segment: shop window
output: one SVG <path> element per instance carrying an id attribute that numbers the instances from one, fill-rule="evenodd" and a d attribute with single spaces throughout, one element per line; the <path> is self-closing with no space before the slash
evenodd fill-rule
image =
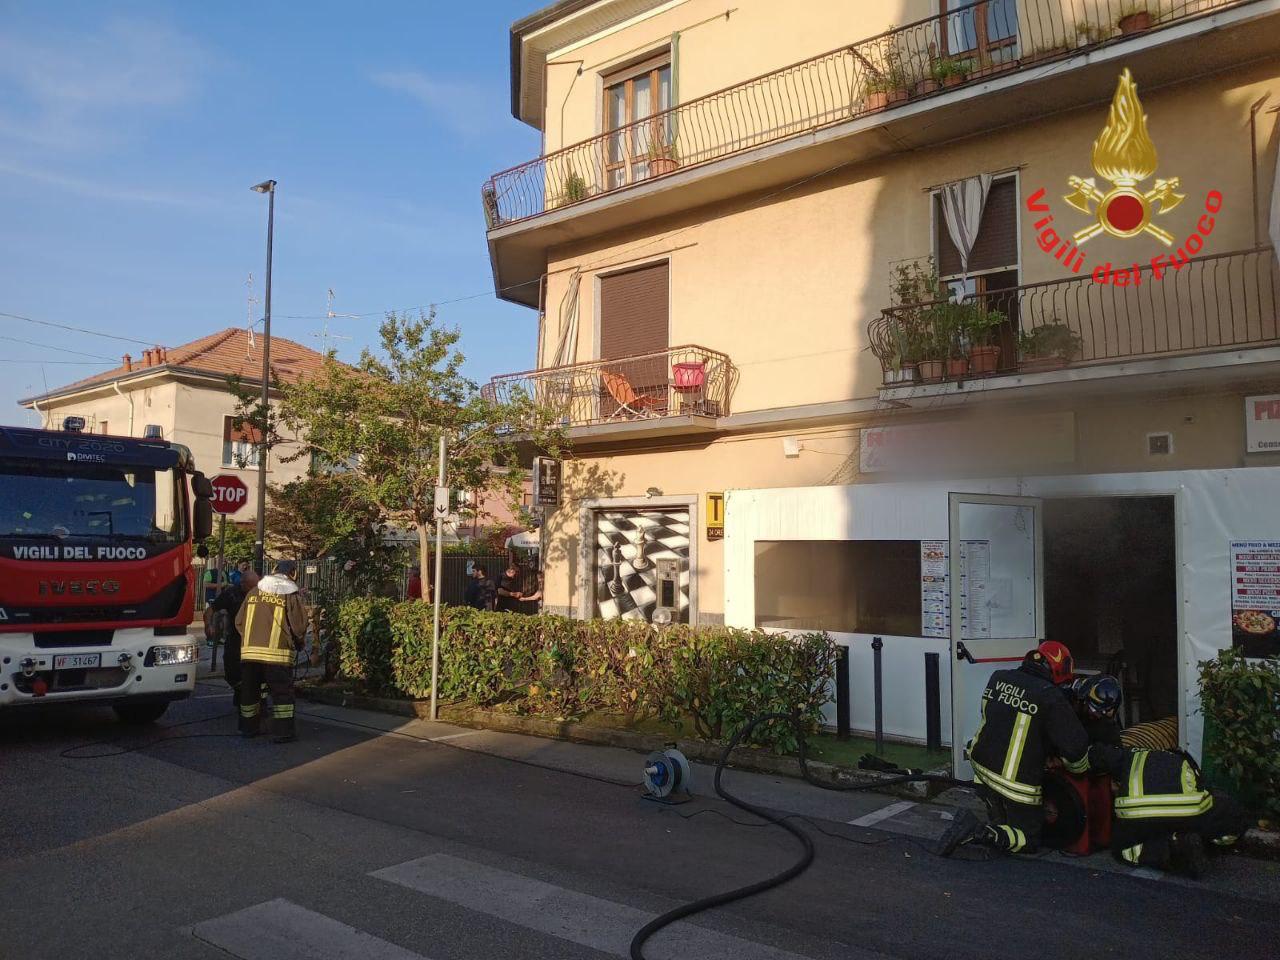
<path id="1" fill-rule="evenodd" d="M 917 636 L 921 634 L 920 541 L 893 540 L 889 541 L 758 541 L 755 546 L 755 600 L 756 626 L 803 630 L 825 630 L 833 632 Z"/>

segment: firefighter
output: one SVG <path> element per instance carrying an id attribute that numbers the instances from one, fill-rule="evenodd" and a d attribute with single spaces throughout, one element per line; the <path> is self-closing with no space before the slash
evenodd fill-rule
<path id="1" fill-rule="evenodd" d="M 261 733 L 261 699 L 256 694 L 264 684 L 270 692 L 273 712 L 272 730 L 275 742 L 282 743 L 296 739 L 293 670 L 296 651 L 304 646 L 308 615 L 294 578 L 297 564 L 285 559 L 277 563 L 274 575 L 264 576 L 247 595 L 236 617 L 236 625 L 242 636 L 241 659 L 242 663 L 240 729 L 243 736 L 252 737 Z"/>
<path id="2" fill-rule="evenodd" d="M 237 626 L 237 615 L 248 592 L 259 580 L 257 573 L 250 568 L 238 574 L 237 581 L 224 589 L 204 611 L 204 619 L 207 636 L 221 638 L 224 645 L 224 678 L 233 691 L 235 705 L 239 707 L 241 700 L 241 645 L 242 639 Z"/>
<path id="3" fill-rule="evenodd" d="M 1105 744 L 1093 744 L 1089 753 L 1091 769 L 1110 775 L 1115 798 L 1112 831 L 1112 854 L 1123 863 L 1181 872 L 1197 880 L 1206 868 L 1206 843 L 1223 848 L 1232 844 L 1251 826 L 1248 817 L 1238 803 L 1225 794 L 1215 794 L 1206 789 L 1199 767 L 1191 757 L 1182 751 L 1133 750 Z"/>
<path id="4" fill-rule="evenodd" d="M 1070 697 L 1091 743 L 1103 743 L 1114 746 L 1121 746 L 1121 728 L 1119 722 L 1119 710 L 1123 700 L 1122 686 L 1115 677 L 1103 674 L 1078 678 L 1069 687 Z"/>
<path id="5" fill-rule="evenodd" d="M 1089 740 L 1061 685 L 1071 681 L 1073 665 L 1069 650 L 1061 643 L 1050 641 L 1027 653 L 1017 669 L 996 671 L 989 680 L 981 699 L 981 722 L 966 751 L 992 822 L 982 825 L 970 811 L 961 811 L 941 839 L 939 853 L 945 857 L 963 843 L 976 843 L 1010 853 L 1034 853 L 1038 847 L 1043 824 L 1042 785 L 1047 760 L 1059 757 L 1069 772 L 1087 772 Z"/>

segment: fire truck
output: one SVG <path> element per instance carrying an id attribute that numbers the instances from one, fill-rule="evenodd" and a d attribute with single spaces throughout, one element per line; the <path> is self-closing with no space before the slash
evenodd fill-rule
<path id="1" fill-rule="evenodd" d="M 197 583 L 192 565 L 193 543 L 208 537 L 212 522 L 210 482 L 195 467 L 188 448 L 168 441 L 83 433 L 83 419 L 68 417 L 62 431 L 0 427 L 0 711 L 47 703 L 98 703 L 111 705 L 124 723 L 151 723 L 162 715 L 170 702 L 192 695 L 199 653 L 187 629 L 193 618 Z"/>

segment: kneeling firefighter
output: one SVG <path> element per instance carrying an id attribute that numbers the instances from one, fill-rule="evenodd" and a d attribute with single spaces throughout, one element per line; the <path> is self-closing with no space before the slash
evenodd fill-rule
<path id="1" fill-rule="evenodd" d="M 274 575 L 263 577 L 247 595 L 236 617 L 237 627 L 242 636 L 241 665 L 240 731 L 245 737 L 252 737 L 261 732 L 261 688 L 265 685 L 270 694 L 273 710 L 273 734 L 276 742 L 287 742 L 296 738 L 293 673 L 296 651 L 304 646 L 307 624 L 306 609 L 293 577 L 296 573 L 296 563 L 286 560 L 277 563 Z"/>
<path id="2" fill-rule="evenodd" d="M 1117 861 L 1185 873 L 1198 879 L 1206 863 L 1205 842 L 1221 847 L 1233 844 L 1250 826 L 1250 819 L 1240 805 L 1226 794 L 1214 794 L 1205 788 L 1199 766 L 1185 752 L 1139 750 L 1094 743 L 1089 753 L 1091 769 L 1110 775 L 1115 798 L 1112 831 L 1112 851 Z"/>
<path id="3" fill-rule="evenodd" d="M 1028 652 L 1018 668 L 994 672 L 981 697 L 981 722 L 966 751 L 992 822 L 981 825 L 973 814 L 966 811 L 958 816 L 940 842 L 939 852 L 945 857 L 963 843 L 975 843 L 1012 853 L 1032 853 L 1038 848 L 1043 824 L 1042 787 L 1046 758 L 1058 757 L 1073 774 L 1088 771 L 1089 738 L 1060 685 L 1071 681 L 1073 664 L 1069 650 L 1061 643 L 1049 641 Z"/>

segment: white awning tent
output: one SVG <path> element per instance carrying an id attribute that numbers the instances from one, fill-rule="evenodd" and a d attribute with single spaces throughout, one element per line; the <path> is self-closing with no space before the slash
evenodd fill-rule
<path id="1" fill-rule="evenodd" d="M 504 545 L 508 551 L 513 549 L 540 550 L 541 542 L 538 531 L 522 531 L 507 538 Z"/>

